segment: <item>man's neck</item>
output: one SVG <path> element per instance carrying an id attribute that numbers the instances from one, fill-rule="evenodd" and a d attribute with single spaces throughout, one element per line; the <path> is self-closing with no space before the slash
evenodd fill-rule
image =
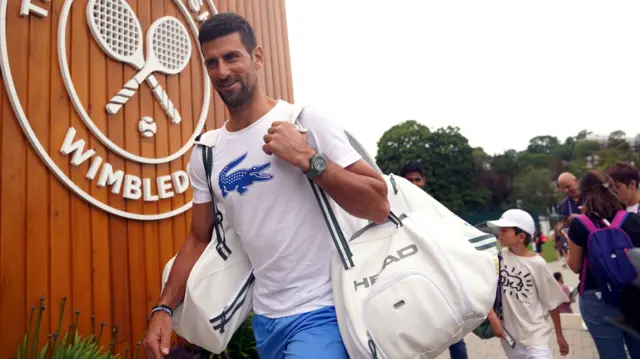
<path id="1" fill-rule="evenodd" d="M 232 132 L 239 131 L 250 126 L 261 118 L 267 113 L 276 105 L 277 101 L 266 96 L 260 89 L 256 89 L 251 101 L 248 103 L 240 107 L 228 108 L 230 114 L 230 118 L 226 126 L 228 131 Z"/>
<path id="2" fill-rule="evenodd" d="M 568 197 L 572 200 L 572 201 L 576 203 L 579 202 L 580 197 L 579 193 L 578 195 Z"/>

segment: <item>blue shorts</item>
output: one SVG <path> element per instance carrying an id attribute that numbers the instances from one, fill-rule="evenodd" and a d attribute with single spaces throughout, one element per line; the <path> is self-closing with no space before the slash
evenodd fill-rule
<path id="1" fill-rule="evenodd" d="M 253 315 L 253 329 L 256 340 L 258 353 L 261 359 L 291 359 L 296 358 L 313 359 L 318 358 L 349 359 L 340 334 L 336 316 L 335 308 L 331 306 L 322 308 L 311 312 L 281 318 L 273 319 L 258 315 Z"/>

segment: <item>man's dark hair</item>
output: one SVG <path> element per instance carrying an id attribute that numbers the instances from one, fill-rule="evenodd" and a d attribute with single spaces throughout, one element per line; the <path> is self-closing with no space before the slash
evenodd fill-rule
<path id="1" fill-rule="evenodd" d="M 557 272 L 553 273 L 554 278 L 557 280 L 563 279 L 562 278 L 562 274 L 560 272 Z"/>
<path id="2" fill-rule="evenodd" d="M 637 187 L 640 183 L 640 171 L 636 168 L 627 163 L 620 161 L 618 161 L 607 169 L 607 172 L 612 179 L 617 182 L 621 182 L 627 186 L 631 185 L 631 181 L 635 180 Z"/>
<path id="3" fill-rule="evenodd" d="M 240 35 L 242 43 L 248 52 L 251 54 L 257 45 L 255 34 L 253 29 L 246 19 L 241 16 L 231 12 L 226 12 L 217 14 L 209 18 L 201 25 L 198 38 L 201 46 L 205 41 L 212 41 L 218 38 L 238 32 Z"/>
<path id="4" fill-rule="evenodd" d="M 515 234 L 518 235 L 522 233 L 525 234 L 524 244 L 526 248 L 532 241 L 532 237 L 531 234 L 528 233 L 521 229 L 517 227 L 515 227 L 514 230 Z"/>
<path id="5" fill-rule="evenodd" d="M 400 176 L 404 177 L 409 173 L 414 172 L 418 172 L 423 178 L 424 176 L 424 169 L 421 163 L 413 161 L 407 161 L 403 166 L 400 172 Z"/>

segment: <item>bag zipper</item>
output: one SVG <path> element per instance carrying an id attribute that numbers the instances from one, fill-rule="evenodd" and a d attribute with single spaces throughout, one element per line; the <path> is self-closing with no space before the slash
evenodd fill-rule
<path id="1" fill-rule="evenodd" d="M 366 303 L 374 296 L 387 289 L 398 282 L 402 278 L 408 277 L 412 275 L 417 275 L 427 279 L 433 286 L 439 290 L 445 302 L 459 325 L 463 324 L 462 316 L 457 312 L 453 308 L 438 286 L 428 277 L 417 271 L 408 271 L 391 277 L 385 281 L 383 285 L 370 293 L 365 299 Z M 368 340 L 370 351 L 375 358 L 379 358 L 384 359 L 388 358 L 386 355 L 376 343 L 376 339 L 370 331 L 370 328 L 363 306 L 362 311 L 362 316 L 367 335 L 369 339 Z M 372 345 L 375 351 L 371 351 Z"/>

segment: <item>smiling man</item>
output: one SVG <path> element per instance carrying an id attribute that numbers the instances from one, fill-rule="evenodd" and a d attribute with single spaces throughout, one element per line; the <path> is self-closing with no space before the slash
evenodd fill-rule
<path id="1" fill-rule="evenodd" d="M 339 332 L 333 298 L 330 268 L 333 243 L 308 179 L 322 188 L 347 212 L 356 218 L 383 224 L 389 214 L 386 184 L 381 176 L 365 162 L 351 146 L 342 128 L 335 121 L 310 107 L 303 112 L 302 123 L 314 137 L 316 148 L 309 147 L 307 136 L 287 121 L 293 105 L 266 96 L 258 81 L 258 73 L 264 65 L 264 50 L 258 45 L 252 27 L 241 17 L 232 13 L 222 13 L 209 18 L 201 27 L 199 38 L 206 68 L 211 81 L 229 111 L 230 117 L 221 128 L 214 152 L 211 182 L 216 199 L 223 204 L 230 224 L 238 234 L 254 269 L 255 283 L 253 294 L 254 314 L 253 328 L 260 358 L 348 358 Z M 170 315 L 183 299 L 188 274 L 210 240 L 214 221 L 211 196 L 202 158 L 202 147 L 194 148 L 190 163 L 190 177 L 194 195 L 190 233 L 180 250 L 158 304 L 152 311 L 145 343 L 146 351 L 156 359 L 166 355 L 172 329 Z"/>

